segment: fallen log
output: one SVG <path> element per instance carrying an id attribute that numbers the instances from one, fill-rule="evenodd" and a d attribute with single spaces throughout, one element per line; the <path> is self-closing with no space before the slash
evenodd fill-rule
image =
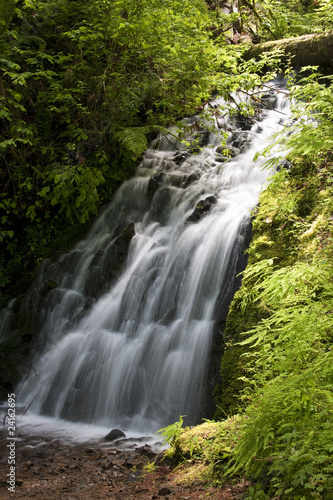
<path id="1" fill-rule="evenodd" d="M 248 49 L 243 56 L 246 60 L 254 59 L 258 59 L 260 55 L 266 52 L 271 52 L 276 49 L 280 49 L 284 55 L 281 60 L 287 60 L 291 55 L 291 62 L 294 67 L 300 67 L 310 65 L 333 67 L 333 31 L 320 34 L 303 35 L 298 37 L 266 42 L 259 44 L 253 45 Z"/>

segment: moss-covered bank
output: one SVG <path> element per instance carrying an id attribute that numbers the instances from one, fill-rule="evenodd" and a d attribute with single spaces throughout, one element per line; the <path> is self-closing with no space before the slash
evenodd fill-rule
<path id="1" fill-rule="evenodd" d="M 202 427 L 177 436 L 172 447 L 174 455 L 188 460 L 189 449 L 192 462 L 199 472 L 205 463 L 210 465 L 210 478 L 220 483 L 233 476 L 237 482 L 242 477 L 251 482 L 246 498 L 303 500 L 333 498 L 333 354 L 333 278 L 333 159 L 331 148 L 333 134 L 328 103 L 332 101 L 332 88 L 309 81 L 301 91 L 311 105 L 321 111 L 319 125 L 306 119 L 297 123 L 298 132 L 287 136 L 290 162 L 278 171 L 266 189 L 261 193 L 259 205 L 254 214 L 252 239 L 249 249 L 249 259 L 240 289 L 235 295 L 228 314 L 224 336 L 225 347 L 221 365 L 221 382 L 215 391 L 218 419 L 237 422 L 232 432 L 235 439 L 223 458 L 219 450 L 225 439 L 218 434 L 212 435 L 215 423 L 211 421 L 206 443 L 201 444 Z"/>
<path id="2" fill-rule="evenodd" d="M 333 264 L 332 234 L 333 228 L 333 191 L 331 179 L 332 163 L 324 162 L 319 166 L 312 164 L 294 165 L 290 170 L 282 169 L 276 174 L 268 187 L 262 192 L 253 222 L 253 234 L 249 252 L 248 267 L 241 288 L 235 295 L 229 311 L 224 337 L 226 348 L 221 365 L 222 386 L 216 388 L 217 417 L 223 418 L 238 411 L 242 405 L 240 395 L 246 383 L 239 379 L 247 373 L 246 360 L 242 355 L 249 349 L 238 343 L 244 339 L 244 335 L 263 319 L 269 317 L 271 312 L 263 302 L 258 300 L 254 287 L 258 280 L 258 274 L 251 275 L 251 269 L 260 263 L 273 262 L 276 270 L 289 267 L 301 262 L 316 262 L 329 267 Z"/>

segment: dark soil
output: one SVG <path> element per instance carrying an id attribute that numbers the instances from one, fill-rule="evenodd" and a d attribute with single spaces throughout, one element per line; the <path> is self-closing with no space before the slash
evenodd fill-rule
<path id="1" fill-rule="evenodd" d="M 77 444 L 61 442 L 59 439 L 55 439 L 17 434 L 15 445 L 15 492 L 8 491 L 9 469 L 8 459 L 10 442 L 5 432 L 0 432 L 0 462 L 1 466 L 0 477 L 0 500 L 29 498 L 39 500 L 51 500 L 55 498 L 66 500 L 112 499 L 116 500 L 141 499 L 147 500 L 154 499 L 187 500 L 210 498 L 216 500 L 234 500 L 242 498 L 246 484 L 224 485 L 220 488 L 205 484 L 179 484 L 179 471 L 171 464 L 167 465 L 162 463 L 149 473 L 142 469 L 149 464 L 160 461 L 158 455 L 147 445 L 139 446 L 132 450 L 113 449 L 109 443 L 93 443 Z"/>

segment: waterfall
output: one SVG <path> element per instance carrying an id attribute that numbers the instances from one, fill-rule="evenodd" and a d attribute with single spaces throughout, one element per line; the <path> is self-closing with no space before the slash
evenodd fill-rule
<path id="1" fill-rule="evenodd" d="M 156 141 L 146 152 L 134 178 L 124 182 L 109 206 L 105 207 L 87 236 L 55 263 L 46 262 L 39 275 L 39 287 L 47 281 L 51 283 L 38 318 L 39 331 L 35 346 L 36 355 L 32 368 L 18 387 L 18 399 L 30 407 L 30 412 L 68 420 L 147 431 L 152 431 L 178 420 L 180 415 L 187 415 L 189 425 L 202 419 L 214 327 L 222 309 L 227 310 L 231 299 L 230 290 L 234 291 L 234 280 L 244 249 L 246 231 L 250 224 L 251 212 L 258 202 L 258 196 L 270 173 L 262 169 L 263 160 L 253 160 L 254 154 L 261 149 L 270 135 L 282 128 L 289 115 L 289 104 L 287 98 L 271 89 L 268 93 L 269 102 L 276 101 L 276 111 L 262 108 L 260 119 L 250 120 L 217 117 L 218 132 L 200 134 L 206 145 L 190 155 L 185 150 L 176 152 L 169 140 Z M 221 130 L 229 130 L 228 144 L 230 156 L 225 158 L 221 146 Z M 218 100 L 210 104 L 217 109 L 222 102 Z"/>

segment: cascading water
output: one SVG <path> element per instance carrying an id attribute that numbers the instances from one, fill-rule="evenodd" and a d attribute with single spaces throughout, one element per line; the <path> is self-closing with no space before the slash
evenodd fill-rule
<path id="1" fill-rule="evenodd" d="M 211 351 L 214 322 L 218 319 L 218 311 L 229 306 L 231 283 L 237 272 L 237 260 L 243 251 L 245 228 L 249 226 L 250 210 L 257 204 L 259 192 L 269 175 L 253 157 L 270 135 L 280 129 L 289 115 L 288 100 L 281 94 L 275 94 L 278 112 L 265 110 L 261 121 L 230 135 L 228 141 L 240 151 L 238 155 L 225 161 L 218 146 L 221 142 L 220 134 L 211 134 L 207 146 L 196 154 L 189 156 L 184 152 L 176 153 L 168 141 L 148 150 L 134 178 L 124 183 L 110 205 L 106 207 L 86 238 L 54 264 L 46 263 L 40 274 L 40 284 L 48 280 L 53 283 L 39 315 L 40 332 L 36 349 L 39 353 L 33 367 L 18 388 L 18 398 L 35 413 L 80 422 L 89 422 L 151 432 L 178 419 L 180 414 L 187 415 L 188 423 L 197 423 L 202 416 L 207 384 L 207 367 Z M 114 262 L 123 263 L 122 271 L 116 279 Z M 232 119 L 224 121 L 223 126 L 231 127 Z"/>

